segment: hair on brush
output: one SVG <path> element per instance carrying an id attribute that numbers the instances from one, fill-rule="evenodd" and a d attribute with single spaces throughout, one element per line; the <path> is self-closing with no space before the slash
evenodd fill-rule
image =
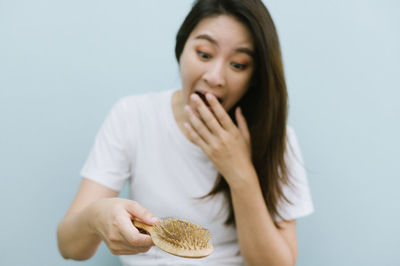
<path id="1" fill-rule="evenodd" d="M 210 241 L 211 236 L 207 229 L 204 228 L 199 225 L 179 219 L 173 218 L 162 218 L 160 222 L 154 225 L 148 225 L 133 219 L 134 226 L 149 233 L 155 245 L 166 252 L 177 256 L 189 258 L 201 258 L 210 255 L 213 251 L 213 247 Z"/>

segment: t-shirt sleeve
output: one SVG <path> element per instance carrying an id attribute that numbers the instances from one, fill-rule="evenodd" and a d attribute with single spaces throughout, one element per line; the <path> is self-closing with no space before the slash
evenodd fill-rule
<path id="1" fill-rule="evenodd" d="M 290 200 L 291 204 L 283 200 L 279 201 L 278 208 L 279 212 L 285 220 L 291 220 L 300 218 L 308 215 L 314 212 L 314 209 L 305 169 L 300 149 L 294 130 L 289 125 L 287 128 L 287 143 L 285 159 L 287 164 L 289 180 L 291 184 L 283 186 L 283 194 Z M 280 221 L 283 219 L 276 217 L 274 221 Z"/>
<path id="2" fill-rule="evenodd" d="M 82 177 L 92 180 L 107 187 L 117 191 L 121 190 L 126 180 L 130 177 L 133 158 L 133 153 L 134 147 L 133 142 L 128 140 L 133 138 L 128 121 L 132 120 L 132 115 L 127 111 L 127 107 L 124 99 L 120 99 L 111 109 L 96 136 L 94 144 L 84 165 L 80 172 Z"/>

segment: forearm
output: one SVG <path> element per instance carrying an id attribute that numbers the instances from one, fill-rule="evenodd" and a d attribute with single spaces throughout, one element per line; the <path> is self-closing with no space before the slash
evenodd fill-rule
<path id="1" fill-rule="evenodd" d="M 253 169 L 246 171 L 245 176 L 236 180 L 245 180 L 230 186 L 237 230 L 240 247 L 246 265 L 295 265 L 295 257 L 287 243 L 276 227 L 269 213 L 263 197 L 262 193 L 255 170 Z"/>
<path id="2" fill-rule="evenodd" d="M 90 206 L 77 213 L 70 214 L 63 218 L 58 227 L 57 234 L 58 242 L 58 246 L 59 250 L 63 257 L 67 259 L 84 260 L 88 259 L 93 256 L 97 249 L 102 239 L 94 232 L 90 225 L 91 211 L 91 206 Z"/>

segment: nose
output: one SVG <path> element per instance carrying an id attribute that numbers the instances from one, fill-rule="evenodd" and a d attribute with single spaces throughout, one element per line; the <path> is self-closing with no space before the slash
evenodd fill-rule
<path id="1" fill-rule="evenodd" d="M 223 66 L 223 62 L 220 62 L 216 61 L 209 65 L 207 69 L 203 75 L 203 79 L 211 88 L 224 87 L 226 82 L 224 70 Z"/>

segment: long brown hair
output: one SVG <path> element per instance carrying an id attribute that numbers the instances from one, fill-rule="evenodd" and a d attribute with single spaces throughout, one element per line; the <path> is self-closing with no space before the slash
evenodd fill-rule
<path id="1" fill-rule="evenodd" d="M 179 62 L 184 46 L 190 34 L 199 22 L 206 17 L 221 15 L 229 15 L 234 17 L 244 24 L 252 34 L 255 50 L 255 68 L 247 92 L 228 113 L 236 125 L 234 113 L 236 106 L 241 106 L 242 112 L 246 119 L 249 128 L 251 139 L 252 162 L 256 170 L 264 199 L 272 217 L 282 217 L 278 211 L 278 202 L 282 199 L 289 202 L 283 193 L 282 186 L 289 183 L 288 172 L 284 157 L 286 150 L 286 127 L 288 108 L 286 86 L 279 40 L 275 26 L 269 13 L 261 0 L 197 0 L 181 26 L 177 34 L 175 52 L 176 58 Z M 205 197 L 214 195 L 219 192 L 225 193 L 229 200 L 230 208 L 229 215 L 226 224 L 234 224 L 235 220 L 229 186 L 220 172 L 214 187 Z"/>

